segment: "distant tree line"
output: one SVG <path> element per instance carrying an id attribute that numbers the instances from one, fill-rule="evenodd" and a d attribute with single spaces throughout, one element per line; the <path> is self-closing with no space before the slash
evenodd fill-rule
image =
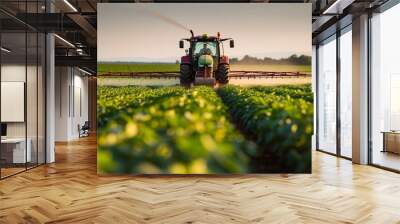
<path id="1" fill-rule="evenodd" d="M 303 55 L 298 55 L 294 54 L 286 58 L 276 59 L 267 57 L 261 58 L 254 57 L 247 55 L 246 55 L 241 59 L 235 58 L 231 58 L 230 61 L 231 64 L 283 64 L 306 65 L 310 65 L 311 63 L 311 56 Z"/>

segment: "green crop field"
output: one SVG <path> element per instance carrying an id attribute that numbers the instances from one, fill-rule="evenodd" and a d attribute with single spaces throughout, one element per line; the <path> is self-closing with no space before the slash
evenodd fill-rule
<path id="1" fill-rule="evenodd" d="M 312 93 L 309 85 L 297 86 L 263 87 L 246 88 L 229 85 L 215 90 L 209 87 L 196 87 L 189 89 L 177 86 L 171 87 L 140 87 L 136 86 L 116 87 L 98 86 L 98 172 L 103 173 L 172 173 L 177 174 L 206 173 L 250 173 L 283 172 L 293 173 L 310 172 L 311 166 L 311 137 L 313 129 L 313 116 Z"/>
<path id="2" fill-rule="evenodd" d="M 124 64 L 120 63 L 99 63 L 97 67 L 98 73 L 101 74 L 108 72 L 179 72 L 179 64 L 167 63 L 128 63 Z M 286 72 L 298 72 L 311 73 L 311 65 L 243 65 L 231 64 L 231 71 L 262 71 L 281 72 L 285 71 Z"/>
<path id="3" fill-rule="evenodd" d="M 179 70 L 179 64 L 167 63 L 128 63 L 124 64 L 116 63 L 98 63 L 97 67 L 97 71 L 100 75 L 101 74 L 108 72 L 178 72 Z"/>
<path id="4" fill-rule="evenodd" d="M 234 71 L 260 71 L 281 72 L 299 72 L 311 74 L 311 65 L 262 65 L 264 64 L 256 65 L 246 65 L 232 64 L 231 66 L 231 70 Z"/>

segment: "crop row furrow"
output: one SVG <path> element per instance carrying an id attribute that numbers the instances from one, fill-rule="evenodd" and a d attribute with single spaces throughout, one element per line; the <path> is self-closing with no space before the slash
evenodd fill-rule
<path id="1" fill-rule="evenodd" d="M 144 106 L 146 104 L 150 104 L 154 101 L 158 99 L 162 99 L 174 96 L 181 95 L 185 90 L 184 88 L 176 87 L 168 87 L 156 88 L 132 86 L 128 86 L 126 87 L 98 87 L 97 112 L 98 121 L 97 122 L 99 128 L 104 126 L 107 122 L 112 120 L 120 116 L 120 112 Z"/>
<path id="2" fill-rule="evenodd" d="M 306 172 L 310 172 L 311 166 L 311 138 L 313 130 L 313 112 L 312 97 L 305 100 L 299 96 L 312 95 L 310 91 L 306 89 L 293 91 L 288 90 L 283 94 L 276 94 L 283 91 L 285 87 L 259 87 L 254 89 L 229 86 L 218 89 L 218 93 L 224 102 L 229 108 L 233 120 L 245 135 L 256 142 L 258 146 L 258 150 L 256 155 L 252 164 L 257 164 L 254 168 L 257 172 L 286 172 L 291 173 Z"/>
<path id="3" fill-rule="evenodd" d="M 307 101 L 312 103 L 313 101 L 313 93 L 311 90 L 311 86 L 309 85 L 300 85 L 296 86 L 285 86 L 269 87 L 261 86 L 253 87 L 250 89 L 257 91 L 268 94 L 272 94 L 278 96 L 284 96 L 296 99 L 303 99 Z"/>
<path id="4" fill-rule="evenodd" d="M 204 87 L 197 87 L 190 89 L 185 89 L 178 87 L 168 87 L 169 91 L 177 93 L 168 97 L 153 98 L 147 103 L 133 108 L 131 103 L 128 109 L 117 111 L 118 115 L 107 121 L 98 129 L 98 163 L 99 172 L 106 173 L 203 173 L 243 173 L 250 172 L 250 159 L 256 152 L 255 144 L 245 139 L 228 120 L 229 113 L 226 107 L 212 88 Z M 102 114 L 99 116 L 109 116 L 109 114 Z M 123 99 L 129 101 L 128 97 Z"/>

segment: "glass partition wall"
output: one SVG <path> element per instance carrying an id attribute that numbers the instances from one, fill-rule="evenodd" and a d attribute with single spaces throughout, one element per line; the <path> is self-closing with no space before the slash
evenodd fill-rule
<path id="1" fill-rule="evenodd" d="M 370 139 L 372 143 L 370 151 L 370 163 L 386 168 L 400 171 L 400 102 L 399 98 L 400 94 L 400 65 L 399 61 L 400 43 L 400 34 L 397 27 L 400 20 L 400 3 L 385 11 L 373 15 L 371 19 L 371 54 L 370 115 Z"/>
<path id="2" fill-rule="evenodd" d="M 350 159 L 352 156 L 352 82 L 352 39 L 351 24 L 332 36 L 321 42 L 317 48 L 317 148 L 318 150 Z"/>
<path id="3" fill-rule="evenodd" d="M 2 56 L 1 57 L 1 104 L 0 108 L 1 112 L 1 126 L 2 128 L 0 150 L 1 148 L 1 178 L 26 170 L 26 159 L 30 157 L 30 151 L 25 150 L 28 147 L 26 135 L 25 101 L 26 79 L 26 32 L 6 33 L 2 32 L 1 37 Z"/>
<path id="4" fill-rule="evenodd" d="M 369 30 L 368 34 L 369 44 L 369 83 L 368 90 L 369 108 L 368 112 L 369 120 L 369 145 L 369 164 L 394 171 L 400 172 L 400 99 L 400 65 L 398 57 L 400 50 L 400 33 L 397 28 L 400 20 L 400 4 L 392 0 L 375 9 L 369 20 Z M 331 37 L 317 45 L 317 117 L 317 149 L 326 152 L 350 159 L 352 154 L 352 30 L 351 24 Z"/>
<path id="5" fill-rule="evenodd" d="M 336 81 L 337 74 L 336 73 L 336 36 L 332 36 L 320 44 L 317 51 L 318 75 L 318 119 L 318 149 L 331 153 L 336 153 L 336 135 L 337 131 L 336 126 Z"/>
<path id="6" fill-rule="evenodd" d="M 339 58 L 340 78 L 340 108 L 340 155 L 348 158 L 352 158 L 352 38 L 351 25 L 341 31 L 340 40 Z"/>
<path id="7" fill-rule="evenodd" d="M 0 108 L 1 133 L 0 156 L 0 178 L 2 179 L 15 174 L 45 163 L 45 35 L 39 32 L 26 24 L 16 21 L 11 30 L 4 21 L 15 21 L 11 17 L 0 12 L 0 44 L 1 50 L 0 65 L 1 69 L 0 78 L 1 101 Z M 22 0 L 18 6 L 27 10 L 24 12 L 35 12 L 31 10 L 38 10 L 38 6 L 35 7 L 36 2 L 30 2 L 28 6 Z"/>

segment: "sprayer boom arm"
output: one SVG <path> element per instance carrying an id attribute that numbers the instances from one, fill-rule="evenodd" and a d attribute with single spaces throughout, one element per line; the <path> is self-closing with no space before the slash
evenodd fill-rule
<path id="1" fill-rule="evenodd" d="M 219 40 L 221 41 L 231 40 L 233 38 L 224 38 L 222 39 Z"/>

